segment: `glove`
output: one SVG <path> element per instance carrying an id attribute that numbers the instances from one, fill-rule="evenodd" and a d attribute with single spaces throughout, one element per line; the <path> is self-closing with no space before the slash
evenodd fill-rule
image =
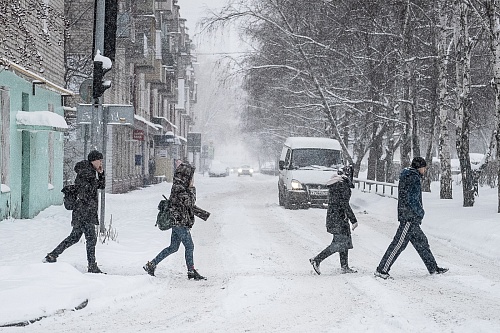
<path id="1" fill-rule="evenodd" d="M 354 231 L 358 226 L 358 222 L 356 222 L 352 224 L 352 230 Z"/>

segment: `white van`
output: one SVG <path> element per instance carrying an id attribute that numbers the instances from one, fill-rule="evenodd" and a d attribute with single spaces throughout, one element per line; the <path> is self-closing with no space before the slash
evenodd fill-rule
<path id="1" fill-rule="evenodd" d="M 342 161 L 341 147 L 339 141 L 329 138 L 307 137 L 288 137 L 285 142 L 281 154 L 279 162 L 279 179 L 278 184 L 279 200 L 279 204 L 287 209 L 295 207 L 306 208 L 313 206 L 326 207 L 328 203 L 328 190 L 325 183 L 343 166 Z"/>

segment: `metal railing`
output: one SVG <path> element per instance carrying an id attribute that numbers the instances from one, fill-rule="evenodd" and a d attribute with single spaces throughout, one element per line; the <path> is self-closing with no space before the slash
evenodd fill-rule
<path id="1" fill-rule="evenodd" d="M 359 189 L 365 192 L 371 193 L 373 190 L 377 194 L 397 199 L 397 191 L 398 185 L 394 183 L 387 183 L 370 180 L 355 178 L 353 180 L 355 186 Z"/>

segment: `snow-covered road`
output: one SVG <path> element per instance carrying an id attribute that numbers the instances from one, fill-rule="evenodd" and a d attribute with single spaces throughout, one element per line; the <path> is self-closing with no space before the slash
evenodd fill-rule
<path id="1" fill-rule="evenodd" d="M 38 264 L 44 255 L 70 232 L 67 212 L 61 207 L 51 207 L 29 222 L 23 221 L 0 223 L 1 256 L 0 264 L 13 270 L 20 265 L 34 269 L 53 269 L 56 274 L 81 275 L 75 289 L 90 299 L 86 309 L 55 314 L 24 328 L 23 332 L 351 332 L 498 332 L 500 328 L 500 281 L 498 260 L 479 250 L 458 246 L 437 228 L 426 229 L 427 216 L 423 226 L 439 265 L 451 268 L 444 276 L 430 276 L 411 244 L 390 271 L 395 280 L 381 280 L 374 277 L 373 272 L 396 230 L 396 200 L 354 190 L 352 204 L 360 226 L 353 233 L 354 249 L 350 251 L 350 265 L 359 271 L 355 274 L 341 274 L 338 254 L 321 263 L 322 276 L 314 275 L 308 260 L 328 245 L 331 239 L 324 226 L 326 209 L 286 210 L 277 205 L 277 177 L 256 174 L 252 177 L 209 178 L 197 174 L 198 205 L 212 213 L 207 223 L 198 219 L 192 231 L 195 247 L 195 265 L 200 273 L 208 277 L 206 281 L 189 281 L 186 277 L 183 249 L 163 261 L 157 268 L 156 278 L 147 276 L 141 267 L 169 243 L 170 232 L 161 232 L 154 227 L 156 207 L 162 193 L 169 194 L 169 185 L 165 183 L 123 195 L 108 195 L 107 209 L 118 232 L 118 242 L 97 245 L 97 258 L 100 266 L 108 275 L 85 274 L 85 249 L 82 241 L 65 252 L 55 264 Z M 23 237 L 4 235 L 20 230 L 19 223 L 28 231 Z M 430 211 L 446 210 L 446 204 L 430 205 Z"/>

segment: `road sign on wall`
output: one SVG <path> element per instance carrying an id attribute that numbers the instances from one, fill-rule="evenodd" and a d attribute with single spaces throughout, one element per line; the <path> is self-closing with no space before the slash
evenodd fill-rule
<path id="1" fill-rule="evenodd" d="M 196 133 L 192 132 L 187 134 L 187 150 L 190 152 L 200 152 L 201 150 L 201 133 Z"/>
<path id="2" fill-rule="evenodd" d="M 144 141 L 144 131 L 142 130 L 133 130 L 133 139 L 135 140 Z"/>

